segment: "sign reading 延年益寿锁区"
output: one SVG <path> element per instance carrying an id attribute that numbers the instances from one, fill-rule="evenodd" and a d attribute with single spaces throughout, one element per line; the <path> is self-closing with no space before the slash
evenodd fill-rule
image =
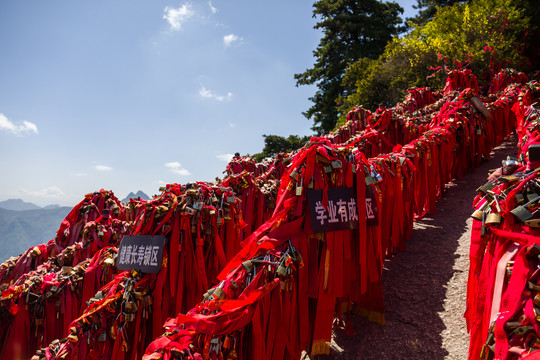
<path id="1" fill-rule="evenodd" d="M 317 190 L 309 189 L 307 193 L 312 229 L 314 233 L 342 230 L 351 229 L 357 229 L 359 225 L 357 197 L 356 194 L 356 188 L 331 188 L 327 190 L 328 202 L 326 208 L 323 204 L 323 190 Z M 368 187 L 366 193 L 366 225 L 373 226 L 378 224 L 377 213 L 377 203 L 372 189 Z"/>
<path id="2" fill-rule="evenodd" d="M 116 263 L 117 268 L 122 271 L 129 270 L 135 270 L 146 273 L 157 273 L 160 271 L 162 263 L 163 249 L 166 238 L 161 235 L 157 236 L 145 235 L 135 235 L 127 236 L 127 235 L 123 237 L 119 247 Z"/>

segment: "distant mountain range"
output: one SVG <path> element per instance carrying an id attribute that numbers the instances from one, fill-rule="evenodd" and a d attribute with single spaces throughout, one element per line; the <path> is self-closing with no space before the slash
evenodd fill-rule
<path id="1" fill-rule="evenodd" d="M 29 248 L 47 242 L 55 237 L 56 233 L 64 219 L 71 210 L 71 207 L 62 207 L 56 204 L 43 207 L 37 205 L 30 202 L 26 202 L 20 199 L 8 199 L 10 200 L 0 201 L 0 263 L 5 261 L 11 256 L 17 256 L 25 251 Z M 146 200 L 151 200 L 145 193 L 139 190 L 137 193 L 130 192 L 122 202 L 128 202 L 130 198 L 140 198 Z"/>
<path id="2" fill-rule="evenodd" d="M 136 199 L 139 198 L 143 200 L 150 200 L 150 197 L 140 190 L 136 193 L 130 192 L 125 198 L 120 201 L 125 202 L 129 202 L 129 199 L 134 198 Z"/>
<path id="3" fill-rule="evenodd" d="M 26 202 L 20 199 L 8 199 L 10 200 L 0 201 L 0 263 L 5 261 L 11 256 L 17 256 L 25 251 L 29 248 L 41 244 L 46 243 L 55 237 L 56 233 L 67 214 L 71 211 L 72 207 L 62 207 L 56 204 L 43 207 L 37 205 L 30 202 Z M 140 198 L 144 200 L 150 200 L 149 196 L 140 190 L 136 193 L 130 192 L 122 202 L 128 202 L 130 198 Z"/>
<path id="4" fill-rule="evenodd" d="M 0 208 L 8 210 L 19 211 L 31 210 L 44 209 L 53 209 L 60 208 L 60 205 L 54 204 L 48 205 L 43 208 L 35 204 L 30 202 L 26 202 L 20 199 L 9 199 L 4 201 L 0 201 Z"/>
<path id="5" fill-rule="evenodd" d="M 62 221 L 71 210 L 71 207 L 63 207 L 55 206 L 53 207 L 32 209 L 30 210 L 11 210 L 0 208 L 0 262 L 4 261 L 11 256 L 17 256 L 35 245 L 46 243 L 55 237 L 56 232 L 59 228 Z"/>

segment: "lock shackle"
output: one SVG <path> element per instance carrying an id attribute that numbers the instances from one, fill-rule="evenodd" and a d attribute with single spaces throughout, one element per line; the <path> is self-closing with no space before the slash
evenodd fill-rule
<path id="1" fill-rule="evenodd" d="M 526 207 L 532 203 L 536 202 L 536 201 L 540 200 L 540 196 L 539 196 L 535 198 L 523 205 L 523 207 Z"/>

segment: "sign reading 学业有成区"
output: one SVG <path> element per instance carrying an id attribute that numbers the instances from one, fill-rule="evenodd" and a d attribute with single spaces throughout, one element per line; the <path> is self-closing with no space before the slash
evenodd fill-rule
<path id="1" fill-rule="evenodd" d="M 129 270 L 135 270 L 146 273 L 157 273 L 161 270 L 164 243 L 166 239 L 165 236 L 160 235 L 156 236 L 146 235 L 135 235 L 127 236 L 127 235 L 123 237 L 118 250 L 118 254 L 116 264 L 117 268 L 122 271 Z"/>
<path id="2" fill-rule="evenodd" d="M 357 203 L 356 188 L 350 188 L 331 188 L 327 190 L 328 202 L 326 208 L 323 204 L 323 190 L 317 190 L 309 189 L 307 193 L 312 229 L 314 233 L 352 229 L 359 228 L 358 207 Z M 372 188 L 367 186 L 366 197 L 366 222 L 367 226 L 376 226 L 378 223 L 377 210 L 377 204 Z"/>

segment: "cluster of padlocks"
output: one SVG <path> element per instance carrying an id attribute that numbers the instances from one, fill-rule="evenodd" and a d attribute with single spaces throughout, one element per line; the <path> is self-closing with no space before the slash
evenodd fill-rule
<path id="1" fill-rule="evenodd" d="M 540 317 L 540 214 L 538 214 L 540 197 L 540 129 L 538 99 L 540 95 L 540 83 L 531 82 L 523 87 L 513 108 L 517 118 L 517 132 L 519 139 L 516 156 L 505 159 L 500 168 L 494 170 L 487 183 L 478 188 L 478 195 L 474 202 L 473 225 L 470 254 L 471 263 L 469 276 L 466 319 L 471 336 L 469 358 L 474 359 L 532 359 L 538 357 L 540 346 L 540 328 L 537 321 Z"/>

